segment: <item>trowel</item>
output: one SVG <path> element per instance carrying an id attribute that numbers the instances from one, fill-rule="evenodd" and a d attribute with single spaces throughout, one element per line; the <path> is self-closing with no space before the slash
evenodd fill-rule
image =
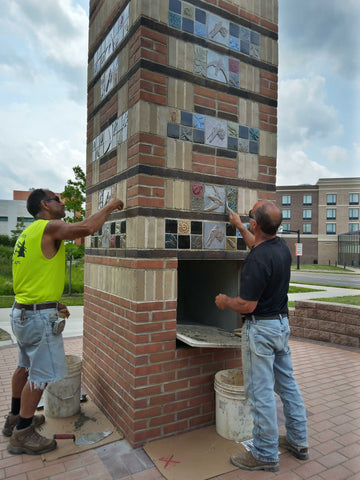
<path id="1" fill-rule="evenodd" d="M 113 431 L 98 431 L 100 432 L 95 432 L 82 435 L 80 438 L 76 439 L 76 436 L 73 434 L 54 434 L 53 437 L 54 439 L 59 440 L 68 439 L 72 439 L 75 444 L 79 446 L 90 445 L 98 442 L 110 435 Z"/>

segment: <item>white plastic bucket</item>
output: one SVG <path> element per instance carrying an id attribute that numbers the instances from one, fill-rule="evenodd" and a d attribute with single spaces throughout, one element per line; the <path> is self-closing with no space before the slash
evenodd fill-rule
<path id="1" fill-rule="evenodd" d="M 245 395 L 242 369 L 231 369 L 229 370 L 223 370 L 216 373 L 215 378 L 214 386 L 216 394 L 216 430 L 219 435 L 230 440 L 243 441 L 252 438 L 253 419 L 250 410 L 250 405 Z"/>
<path id="2" fill-rule="evenodd" d="M 80 410 L 81 378 L 82 361 L 80 357 L 72 355 L 66 355 L 66 358 L 68 373 L 61 381 L 57 382 L 49 383 L 44 392 L 44 410 L 45 416 L 58 418 L 59 417 L 68 417 L 77 414 Z"/>

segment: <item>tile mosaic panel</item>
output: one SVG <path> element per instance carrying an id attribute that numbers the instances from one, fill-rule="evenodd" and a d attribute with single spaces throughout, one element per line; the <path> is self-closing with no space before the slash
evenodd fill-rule
<path id="1" fill-rule="evenodd" d="M 98 136 L 94 138 L 93 143 L 92 161 L 99 159 L 109 152 L 116 148 L 119 145 L 127 140 L 128 132 L 128 112 L 126 112 L 118 118 Z"/>
<path id="2" fill-rule="evenodd" d="M 221 17 L 206 11 L 205 9 L 195 7 L 187 2 L 178 0 L 169 0 L 169 15 L 168 20 L 169 26 L 197 36 L 244 54 L 255 58 L 260 59 L 260 34 L 252 29 L 236 24 Z"/>
<path id="3" fill-rule="evenodd" d="M 127 6 L 119 17 L 115 24 L 110 31 L 94 55 L 94 76 L 96 75 L 109 58 L 126 36 L 129 30 L 129 4 Z"/>
<path id="4" fill-rule="evenodd" d="M 91 248 L 126 248 L 126 220 L 120 220 L 113 222 L 106 222 L 100 230 L 94 234 L 91 238 Z M 104 190 L 101 194 L 102 199 L 106 197 L 106 194 Z M 99 193 L 99 200 L 100 198 L 100 191 Z"/>
<path id="5" fill-rule="evenodd" d="M 103 73 L 101 77 L 100 98 L 103 99 L 113 88 L 117 83 L 118 79 L 118 59 L 117 57 L 107 70 Z"/>
<path id="6" fill-rule="evenodd" d="M 255 154 L 259 154 L 259 149 L 260 133 L 259 129 L 208 116 L 190 113 L 182 110 L 180 116 L 176 115 L 174 110 L 174 115 L 170 115 L 171 122 L 167 123 L 167 136 L 171 138 L 217 147 L 230 150 Z M 174 123 L 179 121 L 180 123 Z"/>
<path id="7" fill-rule="evenodd" d="M 227 209 L 226 205 L 228 205 L 232 210 L 237 211 L 237 207 L 238 191 L 236 187 L 228 186 L 227 187 L 207 184 L 193 183 L 191 185 L 191 210 L 215 213 L 220 213 L 222 214 L 227 213 Z"/>

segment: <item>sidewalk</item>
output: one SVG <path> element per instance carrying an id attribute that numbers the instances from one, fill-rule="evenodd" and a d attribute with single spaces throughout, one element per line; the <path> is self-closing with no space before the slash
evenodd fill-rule
<path id="1" fill-rule="evenodd" d="M 216 480 L 268 480 L 272 479 L 285 480 L 360 480 L 360 350 L 295 339 L 290 342 L 292 350 L 295 375 L 302 392 L 308 415 L 308 428 L 310 448 L 310 458 L 307 462 L 298 460 L 289 453 L 283 453 L 280 457 L 280 471 L 275 473 L 259 471 L 253 472 L 238 470 L 215 477 Z M 109 480 L 160 480 L 164 479 L 142 448 L 133 450 L 125 439 L 108 445 L 46 463 L 37 456 L 19 455 L 10 455 L 6 450 L 8 439 L 0 434 L 0 480 L 60 480 L 64 479 Z M 6 415 L 9 409 L 11 376 L 16 362 L 16 345 L 0 347 L 0 417 Z M 64 339 L 66 354 L 82 354 L 82 337 Z"/>

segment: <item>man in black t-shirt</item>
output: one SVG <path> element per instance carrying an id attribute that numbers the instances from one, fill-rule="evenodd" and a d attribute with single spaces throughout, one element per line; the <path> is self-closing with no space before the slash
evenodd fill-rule
<path id="1" fill-rule="evenodd" d="M 253 435 L 253 445 L 250 452 L 240 445 L 238 453 L 231 456 L 231 462 L 241 469 L 275 471 L 279 471 L 278 446 L 285 448 L 298 458 L 304 460 L 309 458 L 306 422 L 306 413 L 301 394 L 293 375 L 291 356 L 288 341 L 290 334 L 288 319 L 287 294 L 289 287 L 291 260 L 291 254 L 284 240 L 275 235 L 282 220 L 281 210 L 270 201 L 261 201 L 256 203 L 249 213 L 250 231 L 245 228 L 238 214 L 230 210 L 229 221 L 240 231 L 250 251 L 241 270 L 240 296 L 231 298 L 224 294 L 217 295 L 215 302 L 219 309 L 229 308 L 242 315 L 244 322 L 242 332 L 242 359 L 245 390 L 250 403 L 254 422 Z M 278 435 L 276 404 L 274 391 L 280 396 L 286 420 L 286 435 L 282 436 Z"/>

